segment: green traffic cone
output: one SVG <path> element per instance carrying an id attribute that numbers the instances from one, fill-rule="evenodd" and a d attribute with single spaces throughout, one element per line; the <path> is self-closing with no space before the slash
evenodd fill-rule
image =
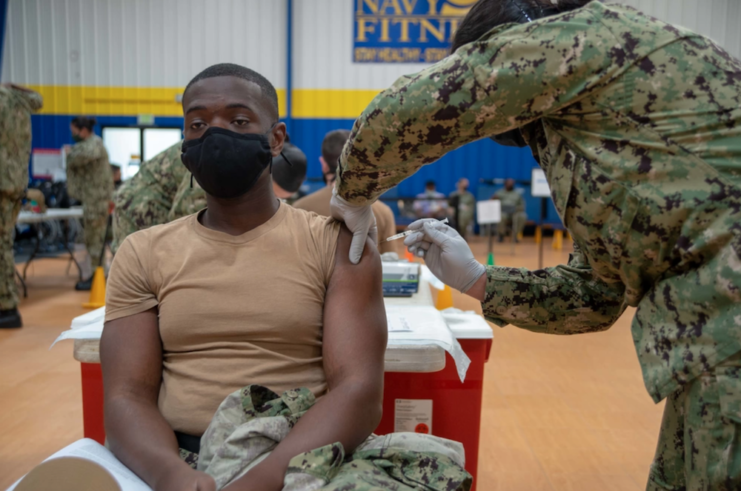
<path id="1" fill-rule="evenodd" d="M 487 265 L 492 266 L 496 265 L 495 264 L 493 252 L 492 254 L 491 252 L 488 254 Z"/>

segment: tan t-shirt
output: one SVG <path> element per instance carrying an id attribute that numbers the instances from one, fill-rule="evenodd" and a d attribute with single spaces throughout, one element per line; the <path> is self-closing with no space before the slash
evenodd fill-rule
<path id="1" fill-rule="evenodd" d="M 197 214 L 134 233 L 125 240 L 115 256 L 107 282 L 106 321 L 133 315 L 157 306 L 164 354 L 162 383 L 159 398 L 160 411 L 174 430 L 201 436 L 219 405 L 227 395 L 249 384 L 259 384 L 278 392 L 306 386 L 318 397 L 327 390 L 322 360 L 323 310 L 326 290 L 333 268 L 340 226 L 338 222 L 281 204 L 276 214 L 263 225 L 240 236 L 234 236 L 209 229 L 200 224 Z"/>
<path id="2" fill-rule="evenodd" d="M 386 238 L 396 234 L 396 225 L 393 212 L 390 207 L 380 201 L 375 201 L 372 206 L 372 210 L 376 218 L 378 233 L 378 247 L 380 253 L 391 252 L 398 252 L 397 247 L 397 242 L 386 242 Z M 332 186 L 327 186 L 296 201 L 293 205 L 294 207 L 316 213 L 321 216 L 330 217 L 330 202 L 332 194 Z"/>

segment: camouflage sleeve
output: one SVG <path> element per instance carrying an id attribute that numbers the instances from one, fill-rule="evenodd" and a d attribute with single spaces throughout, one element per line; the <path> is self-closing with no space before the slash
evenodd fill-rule
<path id="1" fill-rule="evenodd" d="M 38 111 L 43 105 L 43 100 L 42 96 L 38 93 L 32 90 L 23 88 L 25 89 L 20 90 L 16 90 L 17 94 L 24 99 L 32 111 Z"/>
<path id="2" fill-rule="evenodd" d="M 115 207 L 114 216 L 114 238 L 112 247 L 115 251 L 125 238 L 133 232 L 168 222 L 168 215 L 172 207 L 180 183 L 187 172 L 185 167 L 180 160 L 180 153 L 181 141 L 142 164 L 138 172 L 117 191 L 114 200 Z"/>
<path id="3" fill-rule="evenodd" d="M 491 322 L 500 326 L 511 324 L 531 331 L 555 334 L 576 334 L 606 330 L 613 325 L 627 307 L 623 284 L 608 284 L 596 278 L 584 256 L 575 243 L 575 250 L 567 264 L 535 271 L 517 268 L 487 266 L 486 298 L 482 304 L 484 316 Z"/>
<path id="4" fill-rule="evenodd" d="M 338 176 L 338 193 L 353 204 L 362 204 L 371 201 L 425 165 L 435 161 L 445 154 L 467 143 L 521 126 L 572 104 L 609 80 L 616 68 L 607 53 L 618 43 L 609 30 L 602 28 L 589 11 L 582 9 L 568 16 L 561 16 L 553 22 L 544 20 L 522 25 L 506 25 L 492 31 L 477 41 L 462 47 L 452 55 L 416 74 L 402 77 L 375 98 L 355 122 L 350 138 L 341 155 Z"/>
<path id="5" fill-rule="evenodd" d="M 92 163 L 97 161 L 103 157 L 101 150 L 101 147 L 105 151 L 104 147 L 96 145 L 86 140 L 73 145 L 69 153 L 66 158 L 66 164 L 68 168 L 78 170 L 86 167 Z"/>
<path id="6" fill-rule="evenodd" d="M 521 212 L 525 211 L 525 206 L 526 208 L 524 197 L 521 193 L 518 198 L 516 207 L 516 211 Z"/>

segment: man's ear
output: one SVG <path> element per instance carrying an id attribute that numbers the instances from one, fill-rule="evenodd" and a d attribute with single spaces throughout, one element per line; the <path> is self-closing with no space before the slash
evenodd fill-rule
<path id="1" fill-rule="evenodd" d="M 286 124 L 279 122 L 274 125 L 271 130 L 271 136 L 270 140 L 271 150 L 272 155 L 275 157 L 279 156 L 283 150 L 285 142 L 286 136 Z"/>
<path id="2" fill-rule="evenodd" d="M 324 174 L 328 174 L 330 171 L 329 167 L 326 162 L 322 155 L 319 158 L 321 165 L 323 175 Z"/>

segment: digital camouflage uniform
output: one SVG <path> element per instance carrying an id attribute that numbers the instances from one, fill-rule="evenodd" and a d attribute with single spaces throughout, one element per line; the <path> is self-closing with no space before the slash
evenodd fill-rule
<path id="1" fill-rule="evenodd" d="M 113 224 L 114 236 L 112 247 L 115 252 L 126 237 L 132 233 L 156 225 L 163 224 L 196 212 L 206 206 L 206 195 L 194 179 L 192 189 L 190 174 L 181 161 L 181 148 L 182 142 L 178 142 L 146 162 L 142 163 L 138 172 L 128 181 L 123 184 L 116 193 L 114 200 L 115 207 Z"/>
<path id="2" fill-rule="evenodd" d="M 0 86 L 0 310 L 10 310 L 16 308 L 18 303 L 18 295 L 15 283 L 15 268 L 13 252 L 13 236 L 16 220 L 21 208 L 21 202 L 28 183 L 28 169 L 32 138 L 31 129 L 31 114 L 42 107 L 42 97 L 35 92 L 22 90 L 7 86 Z"/>
<path id="3" fill-rule="evenodd" d="M 593 2 L 583 8 L 523 25 L 509 24 L 497 28 L 438 63 L 414 75 L 403 77 L 374 99 L 357 121 L 339 164 L 338 194 L 356 205 L 367 202 L 442 155 L 469 142 L 519 127 L 547 177 L 556 209 L 575 242 L 569 264 L 537 271 L 489 266 L 484 313 L 488 320 L 501 326 L 511 324 L 537 332 L 572 334 L 607 330 L 629 305 L 637 308 L 631 329 L 647 390 L 656 402 L 668 397 L 660 441 L 680 441 L 687 454 L 677 453 L 677 446 L 659 446 L 651 474 L 649 489 L 684 489 L 706 474 L 705 489 L 741 489 L 738 473 L 723 480 L 708 467 L 737 465 L 741 457 L 741 379 L 736 368 L 718 368 L 719 364 L 741 350 L 741 63 L 709 40 L 690 31 L 663 23 L 629 8 Z M 712 405 L 702 397 L 709 379 L 726 402 Z M 726 439 L 712 439 L 699 431 L 707 419 L 715 422 Z"/>
<path id="4" fill-rule="evenodd" d="M 370 491 L 383 490 L 406 491 L 467 491 L 471 487 L 472 477 L 464 468 L 464 452 L 462 444 L 432 436 L 413 433 L 395 433 L 383 436 L 372 435 L 350 455 L 345 454 L 343 446 L 339 442 L 297 455 L 290 461 L 284 480 L 283 491 Z M 194 467 L 213 476 L 219 490 L 244 475 L 267 456 L 286 437 L 297 422 L 315 403 L 314 395 L 306 388 L 285 391 L 281 396 L 259 385 L 252 385 L 230 394 L 219 407 L 211 423 L 202 437 L 199 455 L 180 449 L 181 457 Z"/>
<path id="5" fill-rule="evenodd" d="M 452 199 L 458 198 L 458 228 L 461 235 L 465 236 L 469 227 L 473 221 L 476 207 L 476 200 L 473 194 L 468 191 L 461 192 L 459 191 L 455 191 L 448 197 Z"/>
<path id="6" fill-rule="evenodd" d="M 511 226 L 516 235 L 523 232 L 527 219 L 527 215 L 525 212 L 525 203 L 522 195 L 517 189 L 507 190 L 503 188 L 494 193 L 492 199 L 500 200 L 501 204 L 501 220 L 498 226 L 498 234 L 502 236 L 506 235 Z"/>
<path id="7" fill-rule="evenodd" d="M 101 138 L 93 134 L 86 139 L 75 144 L 66 158 L 67 174 L 67 188 L 69 196 L 82 202 L 83 206 L 84 236 L 85 244 L 93 269 L 99 265 L 105 239 L 105 234 L 109 209 L 109 204 L 113 197 L 113 175 L 109 164 L 108 155 Z"/>

